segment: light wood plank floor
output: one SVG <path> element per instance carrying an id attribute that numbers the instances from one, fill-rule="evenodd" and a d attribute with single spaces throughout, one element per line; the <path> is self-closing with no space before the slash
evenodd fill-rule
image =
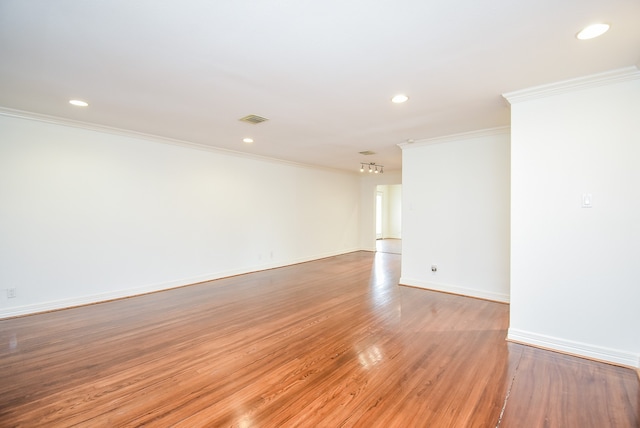
<path id="1" fill-rule="evenodd" d="M 398 286 L 400 255 L 385 253 L 356 252 L 336 257 L 92 306 L 0 321 L 0 427 L 132 427 L 356 427 L 638 427 L 640 423 L 640 387 L 635 371 L 505 342 L 509 305 Z"/>

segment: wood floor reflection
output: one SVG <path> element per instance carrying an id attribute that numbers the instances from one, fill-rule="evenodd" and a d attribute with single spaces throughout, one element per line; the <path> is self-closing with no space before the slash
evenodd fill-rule
<path id="1" fill-rule="evenodd" d="M 20 318 L 0 321 L 0 426 L 51 427 L 85 426 L 210 427 L 599 427 L 638 427 L 640 394 L 636 372 L 505 342 L 509 305 L 399 286 L 400 255 L 385 253 L 356 252 L 336 257 L 102 304 Z"/>

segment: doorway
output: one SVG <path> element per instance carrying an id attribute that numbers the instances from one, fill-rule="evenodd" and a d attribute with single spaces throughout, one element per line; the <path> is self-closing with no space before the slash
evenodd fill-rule
<path id="1" fill-rule="evenodd" d="M 383 221 L 383 191 L 377 191 L 376 194 L 376 240 L 383 239 L 382 219 Z"/>
<path id="2" fill-rule="evenodd" d="M 394 185 L 379 185 L 376 187 L 375 210 L 375 217 L 376 251 L 401 254 L 401 184 Z"/>

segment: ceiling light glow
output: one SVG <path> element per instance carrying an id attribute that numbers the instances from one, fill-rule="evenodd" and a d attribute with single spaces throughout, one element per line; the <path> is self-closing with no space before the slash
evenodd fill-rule
<path id="1" fill-rule="evenodd" d="M 83 107 L 87 107 L 88 105 L 88 103 L 84 101 L 78 100 L 70 100 L 69 103 L 75 106 Z"/>
<path id="2" fill-rule="evenodd" d="M 243 141 L 245 143 L 252 143 L 255 141 L 251 138 L 244 138 Z"/>
<path id="3" fill-rule="evenodd" d="M 586 27 L 577 34 L 576 37 L 581 40 L 586 40 L 594 38 L 599 36 L 603 34 L 609 30 L 610 25 L 602 23 L 596 23 L 598 24 L 593 24 Z"/>
<path id="4" fill-rule="evenodd" d="M 403 94 L 397 94 L 399 95 L 395 95 L 391 100 L 393 103 L 397 103 L 397 104 L 406 102 L 409 98 L 407 95 Z"/>

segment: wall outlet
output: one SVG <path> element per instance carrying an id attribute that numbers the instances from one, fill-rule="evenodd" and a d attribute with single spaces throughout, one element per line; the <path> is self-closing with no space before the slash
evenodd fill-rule
<path id="1" fill-rule="evenodd" d="M 7 296 L 7 298 L 15 298 L 16 296 L 16 288 L 9 288 L 6 290 Z"/>
<path id="2" fill-rule="evenodd" d="M 431 270 L 433 273 L 437 272 L 437 265 L 431 265 Z"/>

